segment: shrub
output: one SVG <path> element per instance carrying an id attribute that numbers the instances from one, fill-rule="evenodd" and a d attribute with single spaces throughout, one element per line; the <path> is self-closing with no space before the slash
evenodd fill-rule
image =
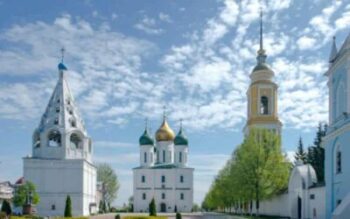
<path id="1" fill-rule="evenodd" d="M 115 214 L 115 219 L 121 219 L 120 215 L 118 213 L 116 216 Z"/>
<path id="2" fill-rule="evenodd" d="M 182 219 L 182 217 L 181 213 L 177 212 L 176 215 L 176 219 Z"/>
<path id="3" fill-rule="evenodd" d="M 149 205 L 149 216 L 157 216 L 156 209 L 155 201 L 153 197 L 152 200 L 150 204 Z"/>
<path id="4" fill-rule="evenodd" d="M 66 199 L 65 209 L 64 213 L 64 217 L 72 217 L 72 205 L 70 196 L 68 195 Z"/>
<path id="5" fill-rule="evenodd" d="M 12 211 L 10 203 L 6 200 L 4 200 L 2 204 L 1 211 L 2 212 L 6 213 L 6 215 L 11 215 L 12 213 Z"/>

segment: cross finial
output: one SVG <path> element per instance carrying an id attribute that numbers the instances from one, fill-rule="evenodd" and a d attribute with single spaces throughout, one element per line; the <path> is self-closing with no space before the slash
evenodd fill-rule
<path id="1" fill-rule="evenodd" d="M 167 108 L 165 104 L 163 107 L 163 119 L 165 120 L 167 116 L 166 114 L 166 110 Z"/>
<path id="2" fill-rule="evenodd" d="M 182 124 L 183 120 L 184 119 L 180 118 L 180 129 L 182 129 Z"/>
<path id="3" fill-rule="evenodd" d="M 146 116 L 145 121 L 145 130 L 149 129 L 148 128 L 148 118 Z"/>
<path id="4" fill-rule="evenodd" d="M 60 51 L 61 51 L 61 62 L 63 63 L 64 56 L 65 50 L 65 49 L 63 46 Z"/>

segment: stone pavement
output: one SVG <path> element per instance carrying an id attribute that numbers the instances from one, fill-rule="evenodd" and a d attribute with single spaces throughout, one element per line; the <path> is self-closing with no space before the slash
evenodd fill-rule
<path id="1" fill-rule="evenodd" d="M 183 219 L 244 219 L 244 217 L 234 216 L 216 213 L 183 213 L 182 216 Z M 112 213 L 114 214 L 108 214 L 93 216 L 89 217 L 92 219 L 114 219 L 116 213 Z M 146 216 L 149 214 L 131 213 L 120 213 L 120 215 L 121 217 L 126 216 Z M 167 216 L 168 218 L 169 219 L 175 219 L 175 214 L 163 214 L 159 213 L 158 216 Z"/>

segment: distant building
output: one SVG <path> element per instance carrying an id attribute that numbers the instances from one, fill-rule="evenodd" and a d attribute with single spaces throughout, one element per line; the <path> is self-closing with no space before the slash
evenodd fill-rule
<path id="1" fill-rule="evenodd" d="M 329 99 L 329 124 L 326 136 L 324 137 L 325 159 L 326 202 L 326 219 L 337 218 L 349 218 L 350 212 L 350 160 L 346 158 L 350 157 L 350 149 L 349 145 L 350 139 L 350 66 L 350 33 L 338 52 L 334 38 L 329 60 L 329 68 L 325 75 L 328 77 Z"/>
<path id="2" fill-rule="evenodd" d="M 4 200 L 11 201 L 13 197 L 14 190 L 14 186 L 8 181 L 4 181 L 6 182 L 0 182 L 0 209 L 2 205 L 2 203 Z"/>
<path id="3" fill-rule="evenodd" d="M 93 150 L 91 140 L 85 128 L 84 123 L 76 106 L 67 82 L 67 67 L 62 63 L 58 64 L 59 79 L 38 127 L 33 133 L 32 156 L 23 158 L 24 166 L 24 179 L 34 183 L 40 196 L 40 202 L 37 206 L 37 211 L 40 216 L 59 216 L 64 214 L 65 202 L 68 195 L 70 195 L 72 202 L 73 216 L 87 215 L 96 212 L 97 205 L 96 200 L 96 168 L 92 162 L 92 156 Z"/>
<path id="4" fill-rule="evenodd" d="M 139 139 L 140 149 L 140 166 L 133 169 L 133 180 L 134 184 L 133 193 L 133 205 L 135 212 L 148 212 L 150 202 L 154 197 L 157 211 L 162 212 L 173 212 L 176 210 L 182 212 L 189 212 L 192 210 L 193 202 L 193 168 L 187 167 L 188 155 L 188 140 L 184 134 L 182 126 L 176 136 L 168 124 L 165 115 L 161 126 L 157 131 L 155 135 L 156 143 L 149 134 L 146 126 L 144 133 Z"/>

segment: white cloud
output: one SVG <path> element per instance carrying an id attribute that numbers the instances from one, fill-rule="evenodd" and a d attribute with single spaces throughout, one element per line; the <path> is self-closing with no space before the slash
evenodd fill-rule
<path id="1" fill-rule="evenodd" d="M 130 148 L 135 147 L 136 149 L 138 145 L 133 143 L 123 142 L 107 141 L 95 141 L 94 144 L 95 147 L 102 148 Z"/>
<path id="2" fill-rule="evenodd" d="M 147 17 L 149 16 L 144 16 L 142 20 L 138 23 L 134 25 L 135 28 L 144 31 L 146 33 L 154 35 L 158 35 L 163 33 L 164 31 L 164 30 L 158 27 L 157 28 L 157 23 L 155 19 L 151 18 Z"/>
<path id="3" fill-rule="evenodd" d="M 162 12 L 160 12 L 159 15 L 159 19 L 162 21 L 169 23 L 173 22 L 172 21 L 169 15 Z"/>
<path id="4" fill-rule="evenodd" d="M 313 48 L 316 42 L 316 39 L 315 39 L 311 37 L 305 36 L 300 37 L 297 41 L 297 44 L 300 50 L 304 50 L 308 49 Z"/>

